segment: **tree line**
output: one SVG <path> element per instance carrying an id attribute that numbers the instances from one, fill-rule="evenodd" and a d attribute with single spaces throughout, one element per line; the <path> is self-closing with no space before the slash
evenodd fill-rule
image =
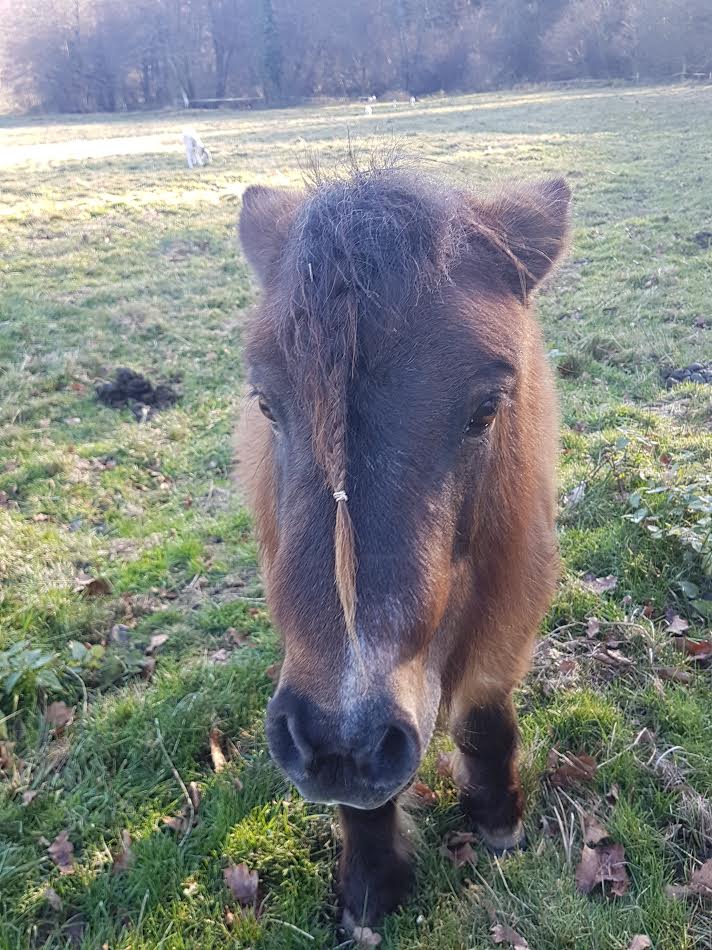
<path id="1" fill-rule="evenodd" d="M 395 92 L 418 96 L 442 90 L 482 90 L 524 82 L 638 77 L 648 79 L 712 74 L 712 0 L 0 0 L 0 96 L 4 106 L 25 110 L 75 112 L 134 110 L 212 99 L 255 99 L 278 103 L 319 96 L 340 97 L 392 96 Z"/>

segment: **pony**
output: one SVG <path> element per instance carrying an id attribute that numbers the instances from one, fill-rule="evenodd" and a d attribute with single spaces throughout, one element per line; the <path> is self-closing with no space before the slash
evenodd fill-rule
<path id="1" fill-rule="evenodd" d="M 570 189 L 562 178 L 511 184 L 490 195 L 474 194 L 394 165 L 316 178 L 301 190 L 251 186 L 245 191 L 238 229 L 244 253 L 262 289 L 246 335 L 245 357 L 250 394 L 236 432 L 238 473 L 253 516 L 271 615 L 282 633 L 284 656 L 279 682 L 265 714 L 271 756 L 307 800 L 338 805 L 342 838 L 338 885 L 346 924 L 373 926 L 405 900 L 413 879 L 413 853 L 399 801 L 418 769 L 438 721 L 448 723 L 457 748 L 453 768 L 465 817 L 495 853 L 524 846 L 523 797 L 517 765 L 517 720 L 511 694 L 528 669 L 536 631 L 552 597 L 558 574 L 555 516 L 558 421 L 555 389 L 534 310 L 535 292 L 565 251 L 569 230 Z"/>

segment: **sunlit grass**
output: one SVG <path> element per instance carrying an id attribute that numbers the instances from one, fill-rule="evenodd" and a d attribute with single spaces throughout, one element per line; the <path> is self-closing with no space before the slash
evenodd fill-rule
<path id="1" fill-rule="evenodd" d="M 498 863 L 481 851 L 475 868 L 456 870 L 438 850 L 445 832 L 462 826 L 451 783 L 438 773 L 436 752 L 450 747 L 439 735 L 420 775 L 439 794 L 436 806 L 417 809 L 418 863 L 414 900 L 381 928 L 386 948 L 490 948 L 492 915 L 518 930 L 535 950 L 623 950 L 635 933 L 647 933 L 658 950 L 710 947 L 709 921 L 701 905 L 669 900 L 664 885 L 684 880 L 712 848 L 712 819 L 704 809 L 712 789 L 712 699 L 708 670 L 696 669 L 671 647 L 665 614 L 686 617 L 692 636 L 708 636 L 710 583 L 695 545 L 673 533 L 683 523 L 702 539 L 694 498 L 702 497 L 712 458 L 710 386 L 664 387 L 664 371 L 710 357 L 712 253 L 694 238 L 710 224 L 712 105 L 706 88 L 536 89 L 377 107 L 372 118 L 357 104 L 271 112 L 138 115 L 0 120 L 0 541 L 0 654 L 22 641 L 50 656 L 61 689 L 45 690 L 31 671 L 0 700 L 0 743 L 11 741 L 18 767 L 0 779 L 0 947 L 171 948 L 336 946 L 340 940 L 333 872 L 338 846 L 330 811 L 302 803 L 269 762 L 261 722 L 279 649 L 265 607 L 249 523 L 231 479 L 231 430 L 241 402 L 241 331 L 255 291 L 234 237 L 241 193 L 251 182 L 296 183 L 312 146 L 328 160 L 345 156 L 348 144 L 400 143 L 432 173 L 472 188 L 511 177 L 566 173 L 575 192 L 572 255 L 539 303 L 551 359 L 558 372 L 562 404 L 561 517 L 562 578 L 532 675 L 519 692 L 530 851 Z M 625 848 L 632 882 L 629 896 L 612 901 L 577 894 L 572 876 L 581 846 L 580 809 L 595 811 Z M 96 403 L 93 389 L 121 365 L 176 387 L 180 402 L 139 425 L 129 410 L 114 411 Z M 601 766 L 592 785 L 557 793 L 542 780 L 553 748 L 595 756 Z M 261 874 L 261 915 L 225 916 L 231 905 L 221 875 L 228 860 L 245 860 Z M 183 840 L 162 823 L 185 804 L 176 775 L 200 788 L 199 822 Z M 593 616 L 633 664 L 619 669 L 597 662 L 587 630 Z M 190 172 L 185 168 L 179 130 L 195 124 L 214 156 L 213 165 Z M 62 877 L 47 855 L 47 843 L 65 828 L 75 846 L 77 873 Z M 59 736 L 42 717 L 48 702 L 61 699 L 75 707 L 75 722 Z M 232 744 L 230 764 L 217 776 L 212 769 L 208 736 L 214 727 Z M 134 864 L 123 874 L 110 867 L 124 829 L 133 836 Z M 106 647 L 96 668 L 75 665 L 76 644 Z M 111 591 L 93 599 L 80 594 L 78 576 L 102 577 Z M 154 635 L 167 633 L 151 677 L 141 674 Z M 616 589 L 598 595 L 581 579 L 616 575 Z M 632 519 L 634 493 L 643 493 L 653 521 Z M 691 673 L 689 684 L 660 679 L 659 666 Z M 680 775 L 677 784 L 655 763 L 662 754 Z M 63 901 L 59 910 L 47 901 L 48 884 Z M 655 746 L 635 742 L 645 727 Z M 574 830 L 562 837 L 557 814 Z"/>

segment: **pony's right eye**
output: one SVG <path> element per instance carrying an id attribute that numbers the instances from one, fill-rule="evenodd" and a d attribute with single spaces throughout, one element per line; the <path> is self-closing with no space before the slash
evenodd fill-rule
<path id="1" fill-rule="evenodd" d="M 262 394 L 258 394 L 258 406 L 263 415 L 274 425 L 276 425 L 276 420 L 266 400 Z"/>

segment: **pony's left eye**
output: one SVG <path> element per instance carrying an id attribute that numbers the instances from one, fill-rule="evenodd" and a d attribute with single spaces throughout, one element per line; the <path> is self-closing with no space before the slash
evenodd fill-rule
<path id="1" fill-rule="evenodd" d="M 262 394 L 259 394 L 257 399 L 259 408 L 263 415 L 274 425 L 276 425 L 276 420 L 266 400 Z"/>
<path id="2" fill-rule="evenodd" d="M 466 427 L 466 434 L 475 436 L 480 434 L 491 427 L 495 419 L 500 402 L 499 396 L 492 396 L 480 404 L 470 418 Z"/>

